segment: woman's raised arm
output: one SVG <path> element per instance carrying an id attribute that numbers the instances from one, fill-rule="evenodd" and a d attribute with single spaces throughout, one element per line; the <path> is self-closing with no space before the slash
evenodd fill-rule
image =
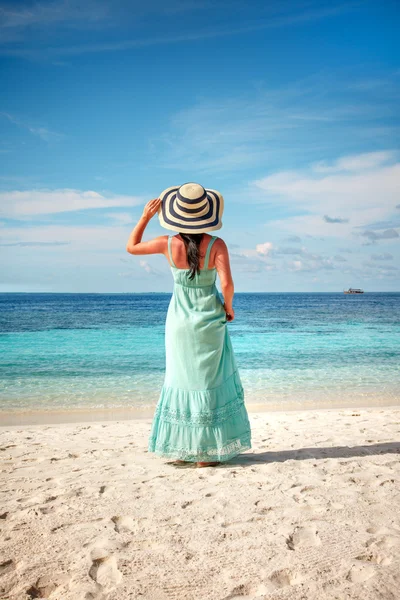
<path id="1" fill-rule="evenodd" d="M 165 254 L 168 235 L 163 235 L 146 242 L 141 241 L 144 231 L 148 223 L 158 210 L 161 202 L 161 199 L 152 199 L 145 206 L 141 217 L 131 233 L 128 240 L 126 247 L 127 252 L 134 255 L 155 254 Z"/>

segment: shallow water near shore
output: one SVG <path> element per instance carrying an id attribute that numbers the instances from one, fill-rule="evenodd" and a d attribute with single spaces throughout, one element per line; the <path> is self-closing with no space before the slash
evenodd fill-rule
<path id="1" fill-rule="evenodd" d="M 165 364 L 164 329 L 166 314 L 171 294 L 0 294 L 0 409 L 21 416 L 43 413 L 63 414 L 71 412 L 103 412 L 104 418 L 116 411 L 132 412 L 135 418 L 150 414 L 156 404 L 163 381 Z M 229 327 L 249 410 L 287 410 L 316 407 L 393 405 L 400 402 L 399 366 L 400 362 L 400 293 L 368 293 L 358 296 L 347 296 L 341 293 L 236 293 L 234 302 L 236 317 Z"/>

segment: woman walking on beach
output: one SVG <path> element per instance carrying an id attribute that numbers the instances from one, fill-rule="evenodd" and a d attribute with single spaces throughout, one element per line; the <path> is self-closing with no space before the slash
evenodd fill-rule
<path id="1" fill-rule="evenodd" d="M 251 431 L 247 412 L 244 402 L 244 394 L 226 322 L 234 320 L 233 300 L 234 286 L 230 269 L 228 249 L 222 239 L 209 233 L 221 228 L 224 199 L 218 191 L 206 189 L 196 183 L 188 183 L 178 187 L 167 188 L 158 198 L 147 202 L 141 218 L 129 237 L 126 250 L 133 255 L 164 254 L 169 262 L 174 280 L 174 289 L 167 313 L 165 332 L 166 366 L 165 378 L 153 420 L 148 449 L 158 455 L 175 459 L 176 464 L 193 463 L 198 467 L 213 466 L 230 459 L 251 447 Z M 141 242 L 143 233 L 149 221 L 158 212 L 161 226 L 179 234 L 159 236 L 148 242 Z M 215 282 L 219 274 L 224 303 L 220 298 Z"/>

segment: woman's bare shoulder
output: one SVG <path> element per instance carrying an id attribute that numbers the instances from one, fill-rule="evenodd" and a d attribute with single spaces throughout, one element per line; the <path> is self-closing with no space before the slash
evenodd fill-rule
<path id="1" fill-rule="evenodd" d="M 228 249 L 226 242 L 222 238 L 218 236 L 214 243 L 215 248 L 221 251 L 227 251 Z"/>

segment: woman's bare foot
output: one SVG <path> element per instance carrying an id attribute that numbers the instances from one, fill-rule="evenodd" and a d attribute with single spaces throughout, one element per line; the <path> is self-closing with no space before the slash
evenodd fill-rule
<path id="1" fill-rule="evenodd" d="M 197 461 L 196 466 L 200 468 L 205 467 L 207 467 L 216 466 L 220 464 L 220 462 L 198 462 Z"/>

